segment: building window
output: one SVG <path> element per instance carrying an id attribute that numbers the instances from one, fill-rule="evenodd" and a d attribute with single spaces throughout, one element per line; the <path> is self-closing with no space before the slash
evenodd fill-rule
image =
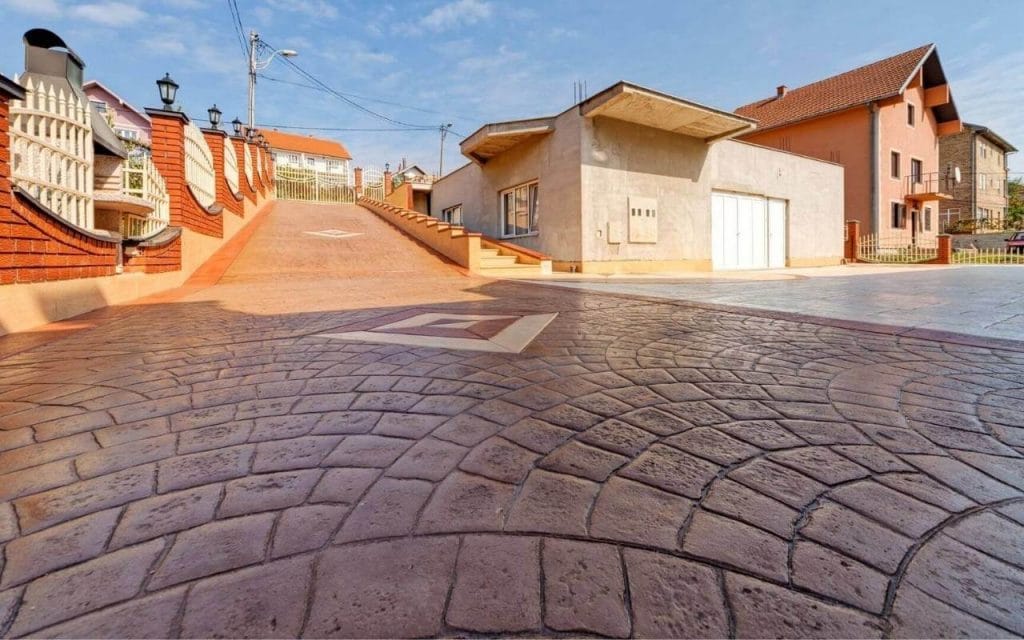
<path id="1" fill-rule="evenodd" d="M 904 204 L 897 202 L 891 202 L 891 222 L 892 228 L 900 228 L 898 229 L 906 228 L 906 208 Z"/>
<path id="2" fill-rule="evenodd" d="M 461 226 L 463 224 L 462 215 L 462 205 L 459 204 L 443 209 L 440 218 L 443 222 Z"/>
<path id="3" fill-rule="evenodd" d="M 908 103 L 907 108 L 907 122 L 909 126 L 915 126 L 915 105 Z"/>
<path id="4" fill-rule="evenodd" d="M 979 146 L 979 154 L 981 158 L 987 158 L 987 147 L 984 143 L 980 143 Z"/>
<path id="5" fill-rule="evenodd" d="M 931 207 L 925 207 L 924 210 L 923 219 L 924 231 L 932 231 L 932 212 Z"/>
<path id="6" fill-rule="evenodd" d="M 306 163 L 308 167 L 315 167 L 316 161 L 315 157 L 307 156 L 306 159 Z"/>
<path id="7" fill-rule="evenodd" d="M 986 190 L 987 175 L 983 174 L 978 174 L 977 178 L 978 190 L 982 191 Z"/>
<path id="8" fill-rule="evenodd" d="M 900 153 L 892 150 L 891 155 L 891 178 L 900 178 L 901 173 L 900 172 Z"/>
<path id="9" fill-rule="evenodd" d="M 131 141 L 135 141 L 139 140 L 139 132 L 136 130 L 124 128 L 115 128 L 115 133 L 121 138 L 125 140 Z"/>
<path id="10" fill-rule="evenodd" d="M 920 184 L 922 181 L 923 165 L 921 160 L 915 159 L 911 159 L 911 181 L 915 184 Z"/>
<path id="11" fill-rule="evenodd" d="M 301 164 L 299 154 L 288 154 L 288 164 L 297 166 Z"/>
<path id="12" fill-rule="evenodd" d="M 500 192 L 502 219 L 502 236 L 507 237 L 513 237 L 533 234 L 538 232 L 538 201 L 539 191 L 538 182 L 523 184 Z"/>

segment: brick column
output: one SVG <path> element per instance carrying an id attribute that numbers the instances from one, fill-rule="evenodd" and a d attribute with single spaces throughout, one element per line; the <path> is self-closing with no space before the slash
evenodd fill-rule
<path id="1" fill-rule="evenodd" d="M 0 211 L 8 211 L 12 208 L 11 171 L 11 158 L 9 128 L 10 124 L 9 115 L 10 101 L 14 99 L 24 99 L 25 95 L 23 88 L 0 74 Z M 4 238 L 0 237 L 0 243 Z"/>
<path id="2" fill-rule="evenodd" d="M 384 183 L 384 192 L 385 196 L 390 195 L 394 190 L 393 181 L 393 174 L 389 171 L 385 171 L 383 175 Z"/>
<path id="3" fill-rule="evenodd" d="M 936 262 L 938 264 L 952 264 L 952 237 L 947 234 L 941 234 L 937 236 L 938 242 L 938 248 Z"/>
<path id="4" fill-rule="evenodd" d="M 362 197 L 362 184 L 363 170 L 361 167 L 353 168 L 354 186 L 355 194 L 357 198 Z"/>
<path id="5" fill-rule="evenodd" d="M 227 180 L 224 152 L 224 145 L 227 138 L 226 132 L 218 129 L 203 129 L 203 135 L 212 152 L 216 179 L 216 199 L 229 211 L 237 215 L 243 215 L 244 210 L 243 201 L 238 200 L 232 192 Z M 244 176 L 238 175 L 239 183 L 244 180 Z"/>
<path id="6" fill-rule="evenodd" d="M 191 121 L 184 113 L 159 109 L 146 108 L 146 112 L 151 119 L 152 126 L 151 137 L 152 159 L 166 183 L 170 199 L 170 226 L 177 226 L 190 229 L 200 234 L 223 238 L 223 220 L 220 215 L 207 212 L 196 200 L 187 184 L 185 177 L 184 127 Z"/>
<path id="7" fill-rule="evenodd" d="M 859 230 L 860 224 L 858 220 L 848 220 L 845 225 L 844 256 L 847 262 L 857 262 L 858 256 L 858 242 L 860 234 Z"/>

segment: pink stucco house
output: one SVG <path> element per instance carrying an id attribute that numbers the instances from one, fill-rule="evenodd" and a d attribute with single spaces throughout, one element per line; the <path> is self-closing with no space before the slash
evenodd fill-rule
<path id="1" fill-rule="evenodd" d="M 107 118 L 109 123 L 120 139 L 136 142 L 148 147 L 150 146 L 151 130 L 150 118 L 142 111 L 136 108 L 99 81 L 93 80 L 84 83 L 83 90 L 90 101 L 99 113 Z"/>
<path id="2" fill-rule="evenodd" d="M 938 231 L 939 203 L 949 199 L 955 186 L 952 171 L 940 165 L 939 138 L 960 133 L 962 124 L 935 46 L 930 44 L 797 88 L 779 86 L 773 96 L 738 108 L 735 113 L 757 120 L 757 128 L 739 139 L 837 163 L 845 167 L 845 218 L 859 221 L 861 233 L 897 234 L 915 240 L 935 237 Z"/>

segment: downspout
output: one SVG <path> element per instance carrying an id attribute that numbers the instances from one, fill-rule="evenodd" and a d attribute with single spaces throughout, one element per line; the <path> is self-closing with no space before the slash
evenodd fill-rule
<path id="1" fill-rule="evenodd" d="M 880 219 L 879 200 L 880 190 L 879 186 L 880 174 L 880 154 L 879 111 L 877 103 L 872 102 L 868 105 L 870 117 L 870 133 L 872 156 L 870 165 L 871 185 L 871 208 L 872 234 L 880 234 Z"/>

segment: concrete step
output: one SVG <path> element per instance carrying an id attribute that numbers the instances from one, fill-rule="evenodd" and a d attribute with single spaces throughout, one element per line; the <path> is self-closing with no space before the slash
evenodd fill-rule
<path id="1" fill-rule="evenodd" d="M 498 249 L 481 248 L 480 253 L 481 257 L 495 257 L 500 255 Z"/>
<path id="2" fill-rule="evenodd" d="M 480 266 L 483 268 L 501 268 L 513 266 L 517 264 L 517 256 L 489 255 L 483 255 L 480 260 Z"/>
<path id="3" fill-rule="evenodd" d="M 521 264 L 517 264 L 505 267 L 481 268 L 479 271 L 480 275 L 491 277 L 533 277 L 541 275 L 540 265 Z"/>

